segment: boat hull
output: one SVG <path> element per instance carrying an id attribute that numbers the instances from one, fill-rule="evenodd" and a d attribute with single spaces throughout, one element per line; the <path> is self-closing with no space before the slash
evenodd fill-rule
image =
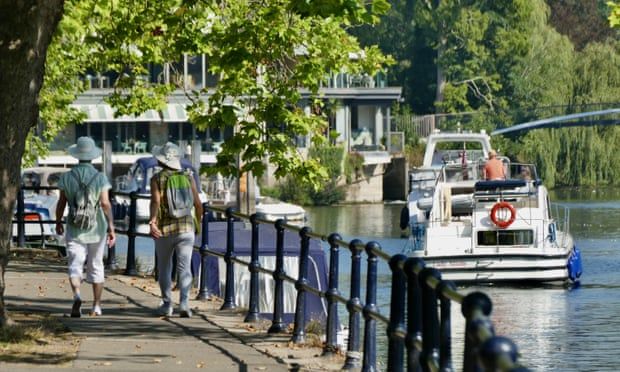
<path id="1" fill-rule="evenodd" d="M 412 256 L 422 258 L 428 266 L 438 269 L 442 275 L 442 279 L 460 283 L 478 283 L 482 284 L 489 283 L 561 283 L 569 281 L 569 272 L 567 266 L 571 251 L 555 254 L 494 254 L 447 256 L 425 256 L 422 251 Z"/>

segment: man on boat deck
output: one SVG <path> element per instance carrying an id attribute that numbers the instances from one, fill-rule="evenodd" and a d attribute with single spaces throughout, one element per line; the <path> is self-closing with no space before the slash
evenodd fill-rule
<path id="1" fill-rule="evenodd" d="M 490 150 L 488 154 L 489 158 L 484 167 L 484 175 L 486 180 L 504 180 L 505 178 L 504 164 L 501 160 L 497 159 L 497 154 L 494 150 Z"/>

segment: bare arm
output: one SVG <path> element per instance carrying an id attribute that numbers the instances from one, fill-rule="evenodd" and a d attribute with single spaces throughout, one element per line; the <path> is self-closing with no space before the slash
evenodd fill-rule
<path id="1" fill-rule="evenodd" d="M 63 190 L 60 190 L 60 194 L 59 199 L 57 203 L 55 214 L 56 214 L 56 232 L 59 236 L 60 235 L 64 234 L 64 226 L 62 222 L 62 220 L 65 208 L 67 203 L 67 199 L 65 194 Z"/>
<path id="2" fill-rule="evenodd" d="M 202 203 L 199 196 L 195 182 L 195 179 L 192 177 L 190 177 L 191 181 L 191 185 L 193 197 L 194 205 L 196 216 L 199 222 L 202 220 L 203 210 Z"/>
<path id="3" fill-rule="evenodd" d="M 161 232 L 158 227 L 157 222 L 158 212 L 160 205 L 161 193 L 159 189 L 157 181 L 158 177 L 152 177 L 150 183 L 151 188 L 150 211 L 150 217 L 149 222 L 150 232 L 151 236 L 156 239 L 161 237 Z"/>
<path id="4" fill-rule="evenodd" d="M 109 193 L 107 189 L 101 192 L 100 197 L 100 204 L 105 216 L 108 223 L 108 232 L 107 230 L 108 235 L 107 242 L 109 247 L 114 246 L 116 238 L 114 228 L 114 222 L 111 203 L 110 204 Z"/>

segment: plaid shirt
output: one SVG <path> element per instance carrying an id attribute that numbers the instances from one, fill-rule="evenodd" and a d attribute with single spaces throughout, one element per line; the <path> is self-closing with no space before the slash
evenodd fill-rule
<path id="1" fill-rule="evenodd" d="M 168 177 L 175 172 L 168 170 L 162 170 L 154 176 L 158 185 L 160 192 L 160 204 L 158 212 L 158 227 L 162 233 L 162 236 L 167 236 L 190 232 L 194 233 L 195 231 L 194 217 L 190 215 L 178 218 L 171 217 L 168 211 L 168 201 L 166 195 L 166 186 Z"/>

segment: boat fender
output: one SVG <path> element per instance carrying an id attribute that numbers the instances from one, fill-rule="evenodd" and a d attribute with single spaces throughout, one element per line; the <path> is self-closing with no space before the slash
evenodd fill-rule
<path id="1" fill-rule="evenodd" d="M 409 208 L 406 206 L 402 208 L 400 216 L 400 226 L 401 230 L 402 230 L 406 229 L 409 225 Z"/>
<path id="2" fill-rule="evenodd" d="M 516 211 L 514 207 L 509 203 L 505 201 L 500 201 L 493 206 L 490 213 L 490 219 L 497 227 L 502 228 L 506 228 L 514 222 L 516 218 Z M 506 209 L 510 212 L 510 217 L 507 219 L 502 219 L 499 217 L 500 211 Z"/>
<path id="3" fill-rule="evenodd" d="M 555 242 L 556 240 L 556 226 L 555 222 L 551 222 L 548 227 L 549 231 L 549 241 L 551 242 Z"/>
<path id="4" fill-rule="evenodd" d="M 580 251 L 575 245 L 572 250 L 567 263 L 567 268 L 569 279 L 574 282 L 578 280 L 582 273 L 582 261 Z"/>

